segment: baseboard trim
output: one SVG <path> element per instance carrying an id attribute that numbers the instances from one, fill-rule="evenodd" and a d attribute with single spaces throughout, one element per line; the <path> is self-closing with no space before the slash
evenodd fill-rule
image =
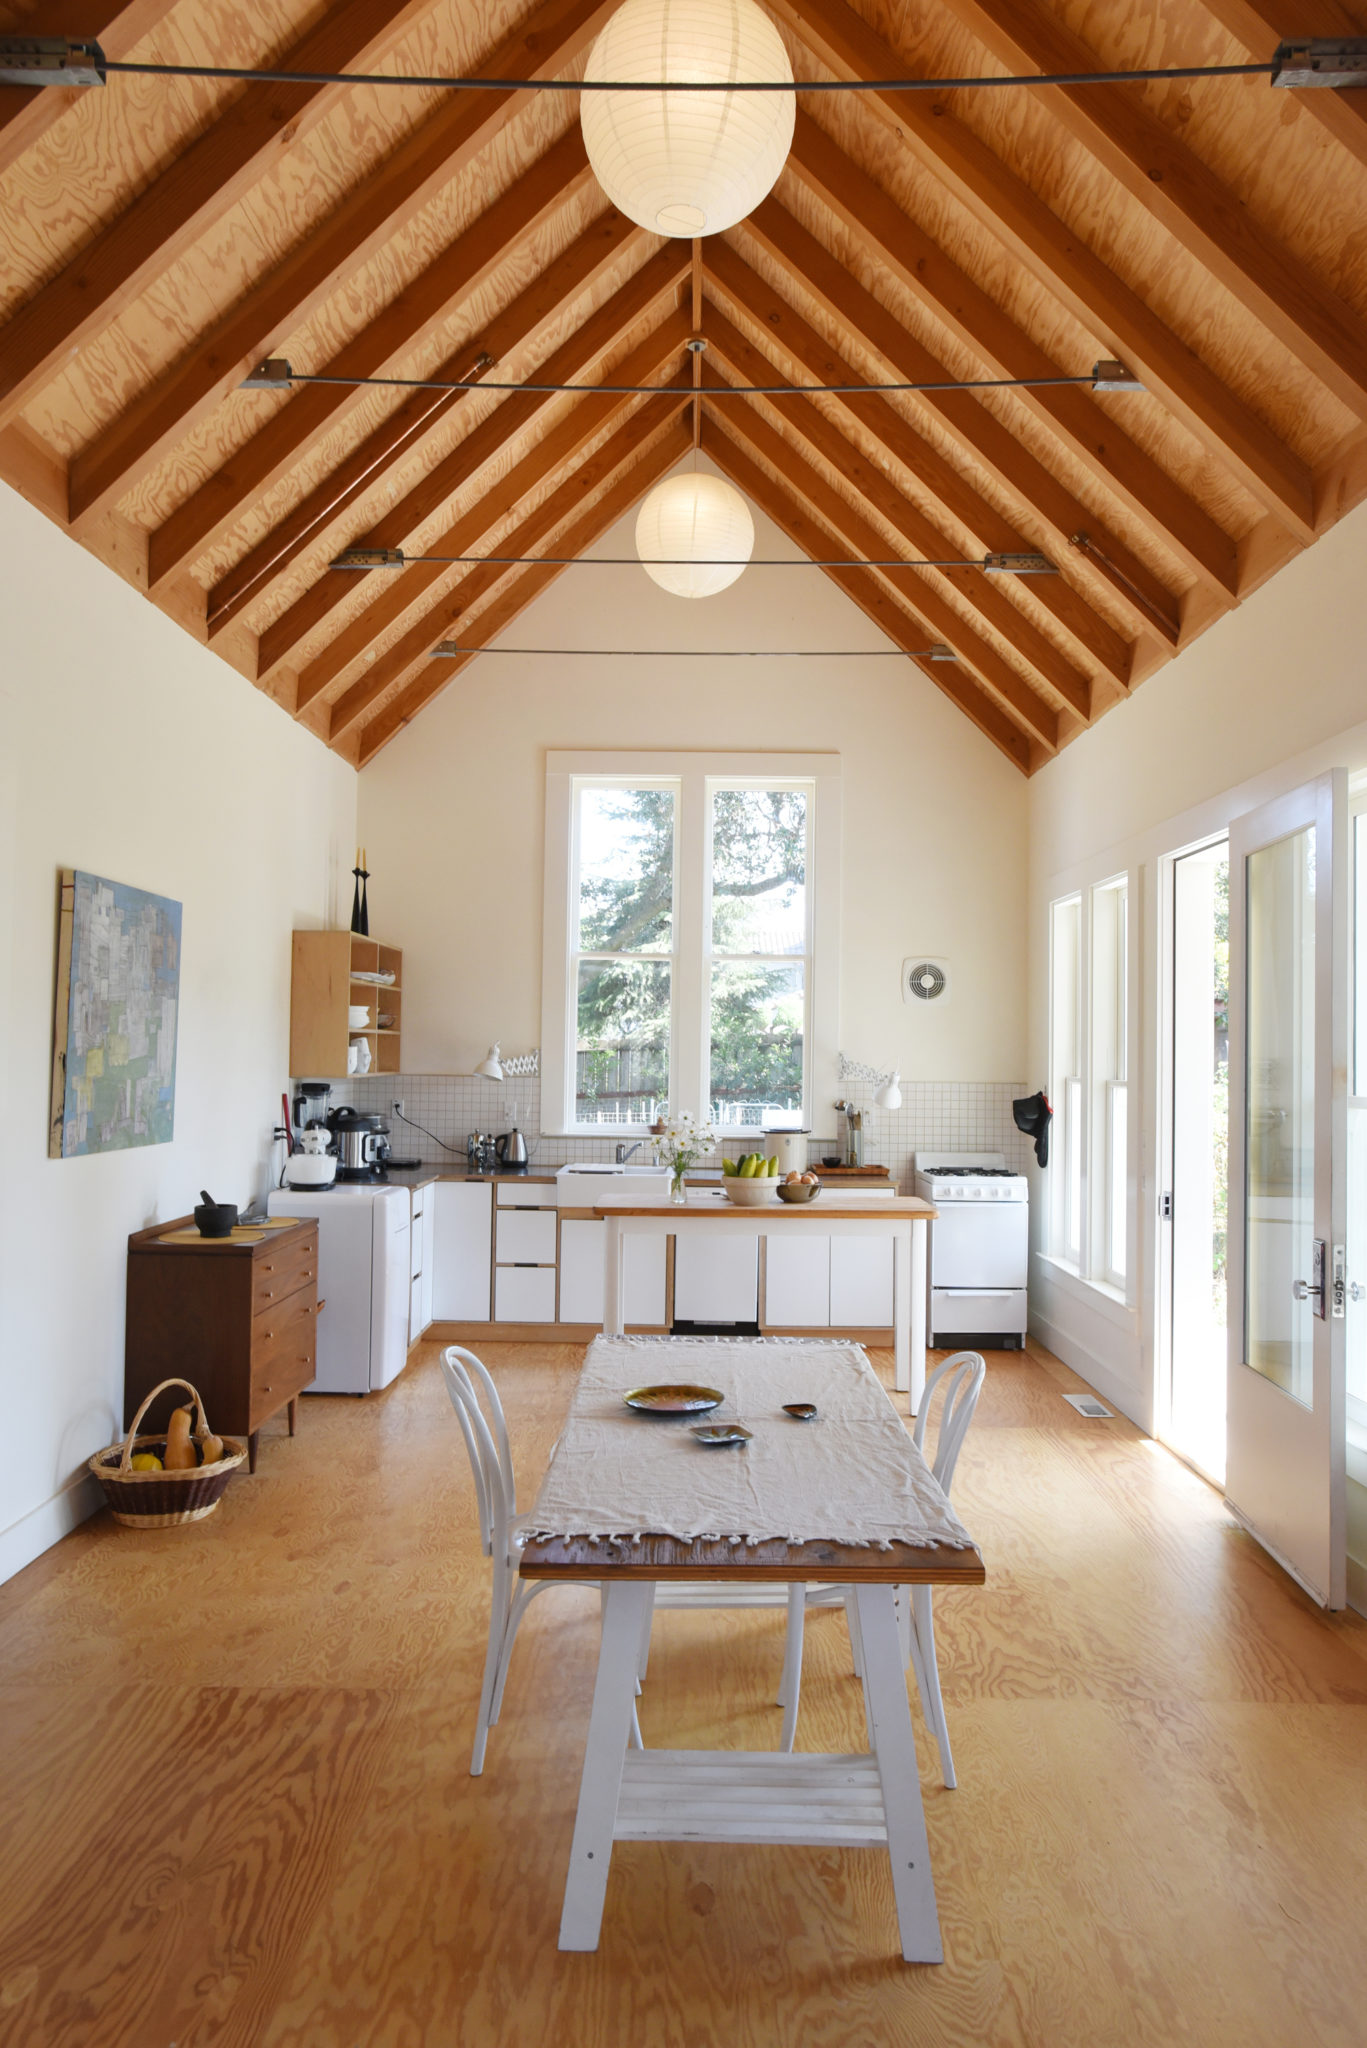
<path id="1" fill-rule="evenodd" d="M 89 1472 L 83 1472 L 64 1489 L 0 1532 L 0 1584 L 5 1582 L 38 1558 L 101 1507 L 102 1497 L 98 1484 Z"/>
<path id="2" fill-rule="evenodd" d="M 1362 1615 L 1367 1616 L 1367 1564 L 1358 1560 L 1350 1555 L 1347 1559 L 1347 1605 Z"/>
<path id="3" fill-rule="evenodd" d="M 1029 1320 L 1029 1335 L 1037 1342 L 1050 1351 L 1082 1379 L 1101 1398 L 1115 1407 L 1146 1434 L 1153 1435 L 1153 1419 L 1147 1404 L 1135 1388 L 1117 1375 L 1055 1324 L 1032 1307 Z"/>

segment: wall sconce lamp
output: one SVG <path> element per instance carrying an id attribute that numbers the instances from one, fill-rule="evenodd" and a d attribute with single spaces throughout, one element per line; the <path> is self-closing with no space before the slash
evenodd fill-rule
<path id="1" fill-rule="evenodd" d="M 536 1076 L 539 1072 L 539 1048 L 527 1054 L 509 1057 L 502 1056 L 499 1043 L 495 1042 L 484 1059 L 473 1068 L 474 1075 L 496 1081 L 501 1081 L 507 1076 Z"/>

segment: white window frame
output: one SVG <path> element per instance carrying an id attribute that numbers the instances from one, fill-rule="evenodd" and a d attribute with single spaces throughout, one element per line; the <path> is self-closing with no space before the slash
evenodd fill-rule
<path id="1" fill-rule="evenodd" d="M 1061 892 L 1049 902 L 1049 1068 L 1055 1114 L 1046 1257 L 1079 1282 L 1121 1303 L 1135 1292 L 1135 1104 L 1128 1071 L 1135 1027 L 1135 876 L 1122 870 Z M 1071 990 L 1074 1066 L 1065 1072 L 1060 1032 L 1067 1021 L 1060 1014 L 1060 912 L 1076 918 L 1076 973 Z M 1123 893 L 1124 906 L 1116 943 L 1101 949 L 1097 942 L 1098 898 Z M 1119 1189 L 1112 1135 L 1116 1115 L 1124 1117 L 1126 1157 Z M 1115 1265 L 1110 1252 L 1118 1237 L 1125 1247 L 1125 1270 Z M 1070 1187 L 1070 1162 L 1076 1162 L 1076 1187 Z"/>
<path id="2" fill-rule="evenodd" d="M 804 787 L 809 791 L 808 832 L 806 1047 L 802 1124 L 812 1126 L 817 1102 L 834 1090 L 839 1027 L 839 926 L 842 836 L 841 759 L 838 754 L 765 754 L 710 752 L 547 752 L 543 919 L 541 1126 L 545 1135 L 599 1139 L 646 1136 L 645 1123 L 593 1124 L 575 1121 L 576 986 L 570 965 L 575 954 L 578 893 L 574 859 L 576 791 L 583 784 L 676 787 L 670 1107 L 702 1113 L 710 1099 L 710 822 L 713 791 L 730 787 Z M 728 1126 L 728 1136 L 757 1135 L 760 1127 Z"/>

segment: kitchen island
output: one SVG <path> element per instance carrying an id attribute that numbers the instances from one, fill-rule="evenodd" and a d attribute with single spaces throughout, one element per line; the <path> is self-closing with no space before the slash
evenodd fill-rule
<path id="1" fill-rule="evenodd" d="M 915 1413 L 924 1389 L 926 1333 L 926 1227 L 937 1213 L 930 1203 L 917 1197 L 887 1197 L 871 1203 L 833 1197 L 799 1205 L 775 1201 L 742 1207 L 710 1196 L 691 1195 L 682 1205 L 665 1200 L 595 1205 L 594 1214 L 606 1225 L 604 1334 L 622 1335 L 625 1327 L 625 1238 L 666 1232 L 677 1239 L 711 1236 L 722 1244 L 748 1238 L 800 1247 L 804 1239 L 828 1244 L 845 1239 L 891 1241 L 893 1260 L 894 1387 L 908 1394 L 911 1413 Z"/>

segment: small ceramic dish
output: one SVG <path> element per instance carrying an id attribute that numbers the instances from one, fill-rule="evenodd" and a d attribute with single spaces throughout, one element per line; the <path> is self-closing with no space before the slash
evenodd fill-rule
<path id="1" fill-rule="evenodd" d="M 821 1193 L 820 1183 L 795 1183 L 791 1184 L 780 1182 L 776 1190 L 780 1200 L 790 1205 L 810 1203 Z"/>
<path id="2" fill-rule="evenodd" d="M 694 1426 L 690 1432 L 702 1445 L 709 1446 L 743 1445 L 751 1439 L 753 1433 L 737 1423 Z"/>
<path id="3" fill-rule="evenodd" d="M 691 1384 L 668 1384 L 643 1387 L 631 1390 L 624 1395 L 625 1404 L 639 1412 L 654 1414 L 675 1415 L 708 1412 L 721 1404 L 725 1397 L 720 1390 Z"/>
<path id="4" fill-rule="evenodd" d="M 808 1402 L 783 1403 L 783 1412 L 795 1420 L 806 1422 L 816 1420 L 818 1416 L 818 1410 L 816 1404 Z"/>

